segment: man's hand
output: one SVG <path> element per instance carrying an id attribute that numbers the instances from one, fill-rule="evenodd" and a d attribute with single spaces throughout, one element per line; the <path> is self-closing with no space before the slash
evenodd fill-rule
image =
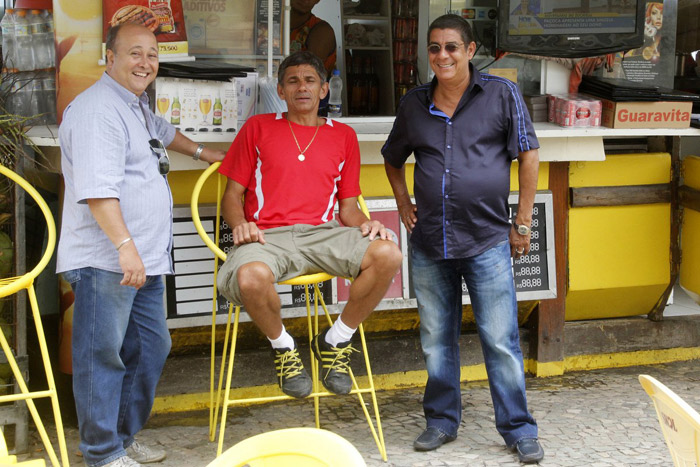
<path id="1" fill-rule="evenodd" d="M 410 234 L 418 219 L 416 215 L 417 209 L 416 205 L 412 203 L 409 203 L 398 207 L 400 218 L 406 229 Z"/>
<path id="2" fill-rule="evenodd" d="M 264 235 L 264 231 L 259 229 L 255 223 L 251 222 L 244 222 L 235 226 L 232 231 L 233 235 L 234 245 L 240 245 L 250 243 L 258 242 L 265 245 Z"/>
<path id="3" fill-rule="evenodd" d="M 226 152 L 220 149 L 211 149 L 205 147 L 200 156 L 200 160 L 207 162 L 210 164 L 215 163 L 213 162 L 223 161 L 226 154 Z"/>
<path id="4" fill-rule="evenodd" d="M 120 281 L 120 285 L 125 286 L 131 286 L 138 289 L 144 285 L 146 278 L 145 268 L 135 245 L 133 241 L 130 241 L 122 246 L 119 250 L 119 263 L 124 275 L 123 279 Z"/>
<path id="5" fill-rule="evenodd" d="M 374 239 L 378 234 L 380 239 L 387 240 L 393 240 L 393 237 L 389 231 L 385 227 L 382 223 L 377 220 L 368 220 L 359 226 L 363 236 L 369 236 L 370 241 Z"/>
<path id="6" fill-rule="evenodd" d="M 530 235 L 521 235 L 516 231 L 514 226 L 511 226 L 510 237 L 511 256 L 516 259 L 521 257 L 527 255 L 530 249 Z"/>

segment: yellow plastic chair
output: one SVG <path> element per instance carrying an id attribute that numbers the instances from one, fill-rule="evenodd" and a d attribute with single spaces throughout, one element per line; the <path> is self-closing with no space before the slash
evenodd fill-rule
<path id="1" fill-rule="evenodd" d="M 221 455 L 223 450 L 223 441 L 228 407 L 234 405 L 293 399 L 282 393 L 276 396 L 230 399 L 230 388 L 232 379 L 240 311 L 240 306 L 230 306 L 226 324 L 223 350 L 217 386 L 215 364 L 215 336 L 217 301 L 217 275 L 219 267 L 219 260 L 225 261 L 227 255 L 218 247 L 219 239 L 219 221 L 215 222 L 215 233 L 213 241 L 202 226 L 199 214 L 199 198 L 203 187 L 212 174 L 216 174 L 216 219 L 221 218 L 220 204 L 227 178 L 217 173 L 220 162 L 213 164 L 201 174 L 194 187 L 191 202 L 192 219 L 198 233 L 205 243 L 215 255 L 214 266 L 214 283 L 212 313 L 211 360 L 210 377 L 210 441 L 214 440 L 216 431 L 219 405 L 222 406 L 217 455 Z M 318 365 L 310 345 L 313 338 L 319 331 L 319 303 L 329 324 L 333 323 L 318 286 L 319 283 L 332 279 L 331 275 L 324 273 L 318 273 L 296 277 L 279 283 L 287 285 L 303 285 L 305 289 L 309 348 L 313 386 L 313 391 L 308 397 L 313 398 L 316 428 L 320 428 L 319 413 L 319 397 L 335 395 L 326 391 L 320 391 L 318 376 Z M 369 358 L 362 323 L 358 328 L 367 372 L 367 387 L 360 387 L 351 370 L 350 374 L 353 384 L 352 394 L 357 395 L 370 429 L 383 460 L 387 461 L 385 445 Z M 362 397 L 367 393 L 371 396 L 374 414 L 374 422 Z M 313 324 L 309 289 L 310 284 L 314 289 Z M 369 218 L 369 212 L 361 195 L 358 200 L 362 210 Z M 221 399 L 224 369 L 227 367 L 223 398 Z M 230 329 L 233 315 L 233 330 Z M 227 361 L 227 348 L 229 355 Z"/>
<path id="2" fill-rule="evenodd" d="M 290 428 L 263 433 L 244 440 L 231 447 L 213 461 L 207 467 L 239 467 L 243 466 L 260 467 L 362 467 L 367 466 L 358 450 L 344 438 L 330 431 L 314 428 Z"/>
<path id="3" fill-rule="evenodd" d="M 49 208 L 44 200 L 36 190 L 23 178 L 3 165 L 0 165 L 0 173 L 9 178 L 22 188 L 33 198 L 43 213 L 47 226 L 48 237 L 46 250 L 38 264 L 30 271 L 21 276 L 0 279 L 0 298 L 7 297 L 26 288 L 31 308 L 48 385 L 48 390 L 30 392 L 18 366 L 12 350 L 0 326 L 0 343 L 10 366 L 16 382 L 20 389 L 20 393 L 0 396 L 0 404 L 24 399 L 53 465 L 61 466 L 32 399 L 46 397 L 50 398 L 55 419 L 62 465 L 68 466 L 69 464 L 57 394 L 35 292 L 33 285 L 35 279 L 44 269 L 52 256 L 56 239 L 56 233 L 54 221 Z"/>
<path id="4" fill-rule="evenodd" d="M 672 391 L 653 377 L 646 375 L 640 375 L 639 379 L 642 386 L 653 401 L 665 440 L 670 451 L 675 467 L 695 467 L 700 466 L 700 414 Z"/>

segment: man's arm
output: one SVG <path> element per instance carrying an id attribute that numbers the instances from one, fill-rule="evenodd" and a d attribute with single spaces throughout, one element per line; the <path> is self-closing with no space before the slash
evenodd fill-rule
<path id="1" fill-rule="evenodd" d="M 125 224 L 118 198 L 94 198 L 86 200 L 92 214 L 99 226 L 118 250 L 120 267 L 125 275 L 119 284 L 126 286 L 132 286 L 138 289 L 145 283 L 146 277 L 145 268 L 133 240 L 123 241 L 130 238 L 130 234 Z"/>
<path id="2" fill-rule="evenodd" d="M 397 203 L 397 208 L 402 222 L 410 234 L 417 221 L 417 215 L 416 217 L 417 207 L 411 201 L 407 186 L 405 175 L 405 165 L 398 169 L 385 161 L 385 170 Z"/>
<path id="3" fill-rule="evenodd" d="M 345 226 L 354 227 L 359 227 L 364 237 L 368 236 L 371 241 L 378 235 L 382 239 L 392 240 L 392 235 L 388 232 L 383 224 L 377 220 L 369 220 L 359 208 L 357 197 L 352 197 L 339 200 L 339 217 L 341 221 Z"/>
<path id="4" fill-rule="evenodd" d="M 518 157 L 519 167 L 518 171 L 519 187 L 519 197 L 517 214 L 514 223 L 531 227 L 532 219 L 532 214 L 537 186 L 539 160 L 538 149 L 533 149 L 528 151 L 520 153 Z M 519 235 L 513 226 L 510 233 L 511 254 L 515 257 L 525 255 L 529 252 L 530 246 L 530 235 Z"/>
<path id="5" fill-rule="evenodd" d="M 244 210 L 244 201 L 245 187 L 232 179 L 228 179 L 226 188 L 222 198 L 222 214 L 225 220 L 231 228 L 235 245 L 257 242 L 264 244 L 264 232 L 258 229 L 257 225 L 253 222 L 248 222 L 245 217 Z"/>
<path id="6" fill-rule="evenodd" d="M 307 50 L 313 53 L 320 58 L 325 64 L 325 60 L 336 50 L 336 43 L 335 34 L 329 23 L 322 21 L 312 28 L 306 42 Z"/>
<path id="7" fill-rule="evenodd" d="M 185 155 L 194 155 L 198 147 L 198 143 L 191 140 L 179 131 L 176 131 L 174 139 L 167 148 Z M 204 147 L 200 155 L 200 159 L 211 164 L 211 163 L 224 160 L 225 155 L 225 151 L 221 150 Z"/>

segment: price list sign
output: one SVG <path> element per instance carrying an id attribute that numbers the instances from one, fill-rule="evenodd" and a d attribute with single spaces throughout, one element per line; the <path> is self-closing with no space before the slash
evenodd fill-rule
<path id="1" fill-rule="evenodd" d="M 535 299 L 554 298 L 556 294 L 556 282 L 554 263 L 555 259 L 554 250 L 552 198 L 551 193 L 537 193 L 535 200 L 532 217 L 530 249 L 529 253 L 513 261 L 513 271 L 518 299 Z M 517 215 L 517 195 L 512 195 L 509 199 L 512 220 Z"/>

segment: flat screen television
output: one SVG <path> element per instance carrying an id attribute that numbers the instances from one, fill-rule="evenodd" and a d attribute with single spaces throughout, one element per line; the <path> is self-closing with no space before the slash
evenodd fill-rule
<path id="1" fill-rule="evenodd" d="M 497 48 L 502 51 L 536 55 L 572 58 L 593 56 L 634 49 L 643 46 L 646 0 L 500 0 L 499 4 Z"/>

